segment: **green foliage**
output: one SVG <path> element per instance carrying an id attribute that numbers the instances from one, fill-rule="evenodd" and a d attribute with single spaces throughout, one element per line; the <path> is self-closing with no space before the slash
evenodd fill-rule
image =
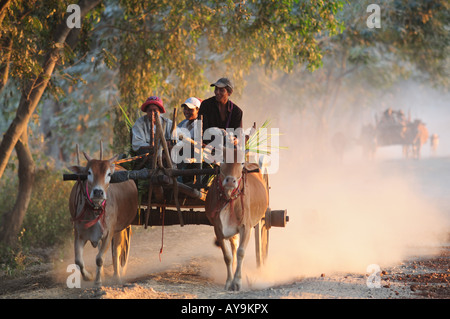
<path id="1" fill-rule="evenodd" d="M 26 266 L 29 265 L 29 261 L 26 256 L 26 251 L 25 254 L 21 247 L 13 248 L 0 243 L 0 271 L 9 276 L 11 276 L 21 272 L 21 271 L 25 270 Z"/>
<path id="2" fill-rule="evenodd" d="M 259 128 L 255 129 L 255 131 L 249 138 L 246 142 L 245 146 L 245 150 L 254 153 L 266 155 L 270 155 L 274 147 L 271 142 L 272 136 L 276 135 L 269 133 L 269 129 L 271 125 L 269 120 L 266 120 Z M 276 148 L 285 150 L 288 148 L 279 146 Z"/>
<path id="3" fill-rule="evenodd" d="M 111 23 L 114 27 L 116 41 L 103 40 L 110 52 L 118 57 L 119 71 L 119 85 L 121 104 L 130 118 L 137 119 L 136 111 L 140 104 L 150 95 L 161 95 L 167 110 L 180 105 L 183 100 L 190 96 L 204 97 L 211 79 L 209 74 L 214 74 L 213 79 L 223 75 L 232 78 L 236 85 L 235 94 L 239 94 L 243 87 L 244 75 L 249 72 L 251 66 L 256 64 L 264 66 L 267 71 L 280 68 L 288 72 L 297 64 L 306 63 L 311 71 L 321 65 L 322 54 L 317 38 L 336 34 L 341 31 L 342 24 L 334 17 L 343 5 L 343 1 L 247 1 L 206 1 L 192 0 L 172 2 L 167 0 L 144 1 L 134 0 L 132 1 L 119 1 L 122 15 L 116 14 Z M 115 127 L 115 138 L 123 140 L 124 129 L 120 110 L 118 112 Z M 118 141 L 117 147 L 124 143 Z"/>
<path id="4" fill-rule="evenodd" d="M 19 240 L 20 244 L 24 247 L 45 247 L 57 245 L 64 243 L 71 236 L 72 230 L 72 225 L 68 208 L 68 201 L 72 184 L 61 180 L 62 173 L 60 171 L 40 170 L 36 172 L 33 192 L 29 207 L 22 226 L 23 228 Z M 17 188 L 17 180 L 5 180 L 2 183 L 2 191 L 0 195 L 0 201 L 1 213 L 4 213 L 13 207 Z"/>
<path id="5" fill-rule="evenodd" d="M 47 92 L 62 102 L 61 109 L 54 118 L 60 125 L 51 132 L 62 137 L 76 131 L 82 140 L 78 142 L 89 149 L 90 132 L 100 132 L 104 140 L 109 138 L 110 132 L 104 128 L 110 125 L 109 119 L 118 119 L 114 125 L 114 152 L 123 152 L 129 139 L 122 121 L 122 111 L 101 94 L 95 94 L 99 104 L 94 104 L 86 98 L 94 90 L 119 90 L 120 102 L 129 118 L 134 121 L 139 115 L 138 106 L 151 94 L 161 95 L 168 111 L 190 96 L 198 96 L 203 98 L 210 82 L 209 74 L 222 74 L 231 77 L 237 85 L 236 94 L 241 90 L 245 74 L 253 63 L 265 65 L 268 70 L 279 67 L 289 71 L 297 63 L 306 62 L 312 70 L 320 65 L 321 54 L 316 37 L 333 34 L 339 31 L 339 23 L 335 17 L 336 12 L 343 6 L 341 0 L 311 2 L 307 1 L 211 1 L 189 0 L 176 2 L 165 0 L 139 1 L 108 0 L 85 16 L 75 47 L 69 38 L 58 66 L 52 76 Z M 58 26 L 64 23 L 67 5 L 72 1 L 17 0 L 12 2 L 1 25 L 0 38 L 2 42 L 12 41 L 11 59 L 0 58 L 1 67 L 9 63 L 11 67 L 9 78 L 20 91 L 39 74 L 45 56 L 54 44 L 53 37 Z M 115 71 L 114 76 L 108 75 L 111 83 L 107 88 L 99 87 L 103 80 L 95 78 L 105 73 L 102 64 Z M 74 145 L 73 138 L 59 138 L 63 150 L 72 150 Z M 0 57 L 6 57 L 7 45 L 0 45 Z M 93 109 L 111 107 L 110 112 L 101 111 L 93 116 Z M 73 114 L 74 109 L 83 114 L 89 113 L 89 123 L 79 114 Z M 91 123 L 98 118 L 106 118 L 105 125 Z M 74 96 L 67 98 L 68 91 L 77 92 Z M 82 122 L 74 126 L 74 121 Z"/>
<path id="6" fill-rule="evenodd" d="M 63 182 L 61 177 L 62 171 L 40 170 L 36 172 L 34 190 L 27 213 L 20 232 L 17 243 L 14 247 L 7 246 L 3 244 L 0 245 L 0 270 L 9 275 L 13 275 L 22 271 L 32 264 L 39 261 L 30 254 L 30 250 L 34 248 L 44 248 L 61 246 L 72 238 L 72 224 L 68 207 L 68 200 L 73 183 Z M 0 220 L 2 214 L 13 208 L 16 195 L 17 185 L 17 178 L 9 178 L 7 175 L 1 182 L 0 186 L 1 190 L 0 195 Z"/>
<path id="7" fill-rule="evenodd" d="M 26 216 L 23 225 L 24 230 L 22 238 L 22 243 L 26 246 L 46 247 L 61 244 L 71 237 L 72 231 L 72 224 L 68 207 L 68 203 L 70 192 L 72 188 L 72 183 L 62 181 L 62 171 L 39 170 L 36 174 L 34 186 L 34 190 Z"/>
<path id="8" fill-rule="evenodd" d="M 138 106 L 152 93 L 163 98 L 168 113 L 190 96 L 204 97 L 210 92 L 209 83 L 221 76 L 229 76 L 236 84 L 235 94 L 239 94 L 244 86 L 244 80 L 253 66 L 261 66 L 276 79 L 273 86 L 290 82 L 291 88 L 283 87 L 283 102 L 313 110 L 321 122 L 326 115 L 333 117 L 333 106 L 341 88 L 361 88 L 360 83 L 368 84 L 373 88 L 387 88 L 400 79 L 423 73 L 426 79 L 442 85 L 448 85 L 449 1 L 390 0 L 380 1 L 382 29 L 368 29 L 366 24 L 368 0 L 348 2 L 341 1 L 263 0 L 235 1 L 230 0 L 214 1 L 189 0 L 181 1 L 157 0 L 148 1 L 132 0 L 109 0 L 85 17 L 76 47 L 66 45 L 61 62 L 51 78 L 50 92 L 60 100 L 49 121 L 50 131 L 62 150 L 73 154 L 75 143 L 80 143 L 82 150 L 97 150 L 100 137 L 107 144 L 115 143 L 114 152 L 124 153 L 128 151 L 129 139 L 129 126 L 141 113 Z M 0 112 L 0 131 L 12 119 L 13 109 L 25 85 L 40 72 L 45 55 L 52 46 L 54 30 L 63 20 L 69 0 L 17 0 L 12 2 L 0 27 L 0 73 L 7 62 L 11 65 L 10 75 L 13 84 L 9 93 L 2 95 L 2 108 Z M 24 241 L 33 242 L 32 221 L 42 225 L 49 223 L 48 216 L 33 213 L 22 236 Z M 16 184 L 11 184 L 1 190 L 2 210 L 7 207 L 3 199 L 8 197 L 11 208 Z M 40 106 L 33 119 L 30 131 L 37 128 L 45 107 Z M 6 61 L 7 41 L 12 41 L 11 61 Z M 57 242 L 55 230 L 49 229 L 54 239 L 45 239 L 44 242 Z M 315 96 L 318 103 L 308 103 L 307 95 Z M 354 104 L 360 107 L 365 103 L 359 100 Z M 287 72 L 295 72 L 294 76 L 286 77 Z M 370 94 L 363 90 L 363 100 Z M 30 209 L 44 206 L 30 204 Z M 59 211 L 56 206 L 49 209 L 54 212 Z"/>
<path id="9" fill-rule="evenodd" d="M 125 111 L 122 106 L 118 102 L 118 106 L 122 112 L 123 118 L 124 116 L 126 126 L 128 130 L 128 132 L 130 132 L 134 124 L 127 115 Z"/>
<path id="10" fill-rule="evenodd" d="M 449 86 L 450 68 L 449 58 L 450 54 L 450 33 L 449 29 L 450 13 L 450 2 L 445 0 L 429 1 L 416 1 L 398 0 L 386 3 L 386 20 L 391 22 L 389 26 L 378 40 L 381 42 L 389 42 L 392 51 L 396 53 L 406 60 L 414 64 L 421 73 L 426 75 L 428 80 L 433 84 Z"/>
<path id="11" fill-rule="evenodd" d="M 8 9 L 0 28 L 0 40 L 2 44 L 12 41 L 11 55 L 9 61 L 0 58 L 1 65 L 10 64 L 9 78 L 16 83 L 18 87 L 24 90 L 29 80 L 35 79 L 42 70 L 42 64 L 48 52 L 54 45 L 54 40 L 55 32 L 64 22 L 67 6 L 73 2 L 69 0 L 62 1 L 60 0 L 17 0 L 12 2 Z M 62 56 L 59 65 L 59 70 L 61 73 L 62 68 L 74 62 L 76 58 L 84 56 L 90 49 L 90 35 L 94 25 L 98 21 L 102 7 L 95 10 L 91 11 L 83 21 L 82 27 L 79 31 L 78 40 L 74 46 L 67 44 L 64 48 Z M 48 92 L 54 94 L 57 98 L 62 92 L 54 78 Z M 0 57 L 7 56 L 9 48 L 2 45 L 0 48 Z"/>
<path id="12" fill-rule="evenodd" d="M 345 31 L 333 39 L 331 47 L 337 48 L 341 51 L 350 50 L 349 62 L 361 66 L 371 68 L 371 79 L 375 80 L 374 85 L 384 84 L 385 87 L 392 84 L 396 77 L 405 78 L 409 77 L 413 74 L 420 79 L 437 86 L 448 87 L 450 71 L 449 57 L 450 41 L 449 23 L 450 19 L 450 3 L 445 0 L 432 1 L 424 0 L 407 1 L 403 0 L 386 0 L 377 2 L 381 9 L 381 28 L 369 29 L 366 24 L 366 20 L 369 14 L 365 12 L 368 5 L 374 2 L 369 0 L 348 3 L 341 14 L 346 26 Z M 391 73 L 386 79 L 386 72 Z M 334 57 L 339 55 L 330 52 Z"/>

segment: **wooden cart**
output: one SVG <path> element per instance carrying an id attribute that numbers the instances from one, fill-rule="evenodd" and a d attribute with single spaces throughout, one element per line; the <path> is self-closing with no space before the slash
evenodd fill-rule
<path id="1" fill-rule="evenodd" d="M 155 136 L 156 149 L 160 149 L 159 143 L 162 147 L 162 151 L 150 158 L 150 168 L 145 168 L 113 172 L 110 183 L 118 183 L 133 179 L 141 190 L 144 183 L 147 192 L 140 192 L 140 205 L 132 225 L 154 226 L 187 225 L 211 225 L 205 213 L 205 201 L 209 186 L 206 182 L 206 176 L 213 176 L 219 174 L 219 165 L 208 168 L 190 169 L 175 169 L 170 158 L 166 140 L 161 138 L 163 130 L 159 118 L 156 116 L 157 130 Z M 254 227 L 257 265 L 261 266 L 268 256 L 269 238 L 269 231 L 271 227 L 285 227 L 288 221 L 287 210 L 273 210 L 268 206 L 265 215 Z M 86 176 L 74 174 L 64 174 L 64 180 L 86 179 Z M 270 190 L 267 171 L 262 172 L 268 191 Z M 180 182 L 179 177 L 191 177 L 193 182 L 188 183 Z M 120 160 L 119 163 L 127 160 Z"/>

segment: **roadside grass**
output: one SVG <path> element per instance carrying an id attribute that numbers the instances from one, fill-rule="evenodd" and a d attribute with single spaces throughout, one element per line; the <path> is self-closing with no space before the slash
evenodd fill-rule
<path id="1" fill-rule="evenodd" d="M 28 267 L 37 263 L 44 262 L 42 255 L 36 256 L 36 251 L 49 250 L 62 246 L 72 238 L 72 224 L 68 207 L 68 200 L 73 183 L 62 181 L 62 171 L 50 170 L 37 170 L 31 200 L 15 245 L 10 247 L 0 243 L 0 274 L 11 276 L 21 273 Z M 13 208 L 17 196 L 18 182 L 16 175 L 3 179 L 0 183 L 0 221 L 3 214 Z"/>

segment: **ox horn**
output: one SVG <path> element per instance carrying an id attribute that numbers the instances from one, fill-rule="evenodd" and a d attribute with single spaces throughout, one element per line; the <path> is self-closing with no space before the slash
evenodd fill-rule
<path id="1" fill-rule="evenodd" d="M 101 139 L 100 144 L 100 160 L 102 160 L 103 146 L 103 142 Z"/>
<path id="2" fill-rule="evenodd" d="M 83 151 L 83 153 L 87 161 L 91 161 L 92 159 L 87 153 Z"/>

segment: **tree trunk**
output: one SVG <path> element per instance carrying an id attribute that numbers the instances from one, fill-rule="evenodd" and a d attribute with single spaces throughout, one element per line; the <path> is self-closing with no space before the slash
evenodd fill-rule
<path id="1" fill-rule="evenodd" d="M 22 224 L 25 213 L 28 207 L 32 189 L 32 184 L 34 177 L 34 165 L 28 145 L 27 129 L 28 123 L 40 100 L 47 86 L 68 36 L 72 29 L 68 27 L 65 18 L 62 23 L 56 29 L 54 33 L 54 45 L 47 55 L 43 65 L 41 74 L 34 80 L 30 80 L 28 84 L 23 91 L 15 117 L 5 134 L 0 145 L 0 178 L 2 177 L 7 164 L 13 149 L 15 146 L 19 157 L 19 191 L 15 206 L 11 212 L 5 214 L 0 235 L 0 241 L 7 243 L 12 243 L 16 238 Z M 80 8 L 80 20 L 102 0 L 80 0 L 79 4 Z"/>
<path id="2" fill-rule="evenodd" d="M 19 138 L 25 130 L 32 115 L 46 87 L 56 64 L 56 62 L 59 56 L 59 49 L 54 49 L 45 63 L 43 73 L 39 76 L 37 80 L 30 83 L 27 90 L 22 95 L 16 115 L 5 134 L 0 145 L 0 179 L 3 174 L 12 151 L 19 139 Z"/>
<path id="3" fill-rule="evenodd" d="M 72 29 L 68 27 L 65 20 L 64 20 L 55 31 L 54 36 L 55 43 L 52 50 L 48 54 L 43 65 L 42 71 L 36 80 L 31 80 L 23 92 L 16 115 L 14 119 L 6 132 L 0 145 L 0 178 L 2 177 L 8 161 L 14 147 L 28 124 L 29 120 L 41 98 L 47 86 L 56 64 L 59 58 L 67 37 Z M 82 0 L 79 2 L 81 19 L 92 9 L 102 1 L 100 0 Z"/>
<path id="4" fill-rule="evenodd" d="M 22 134 L 15 147 L 18 156 L 19 166 L 18 170 L 19 184 L 19 189 L 15 204 L 12 210 L 4 214 L 3 217 L 2 226 L 0 230 L 0 241 L 10 245 L 14 244 L 17 239 L 17 236 L 20 231 L 21 226 L 30 201 L 35 174 L 35 166 L 28 144 L 28 140 L 27 129 L 25 129 Z"/>

